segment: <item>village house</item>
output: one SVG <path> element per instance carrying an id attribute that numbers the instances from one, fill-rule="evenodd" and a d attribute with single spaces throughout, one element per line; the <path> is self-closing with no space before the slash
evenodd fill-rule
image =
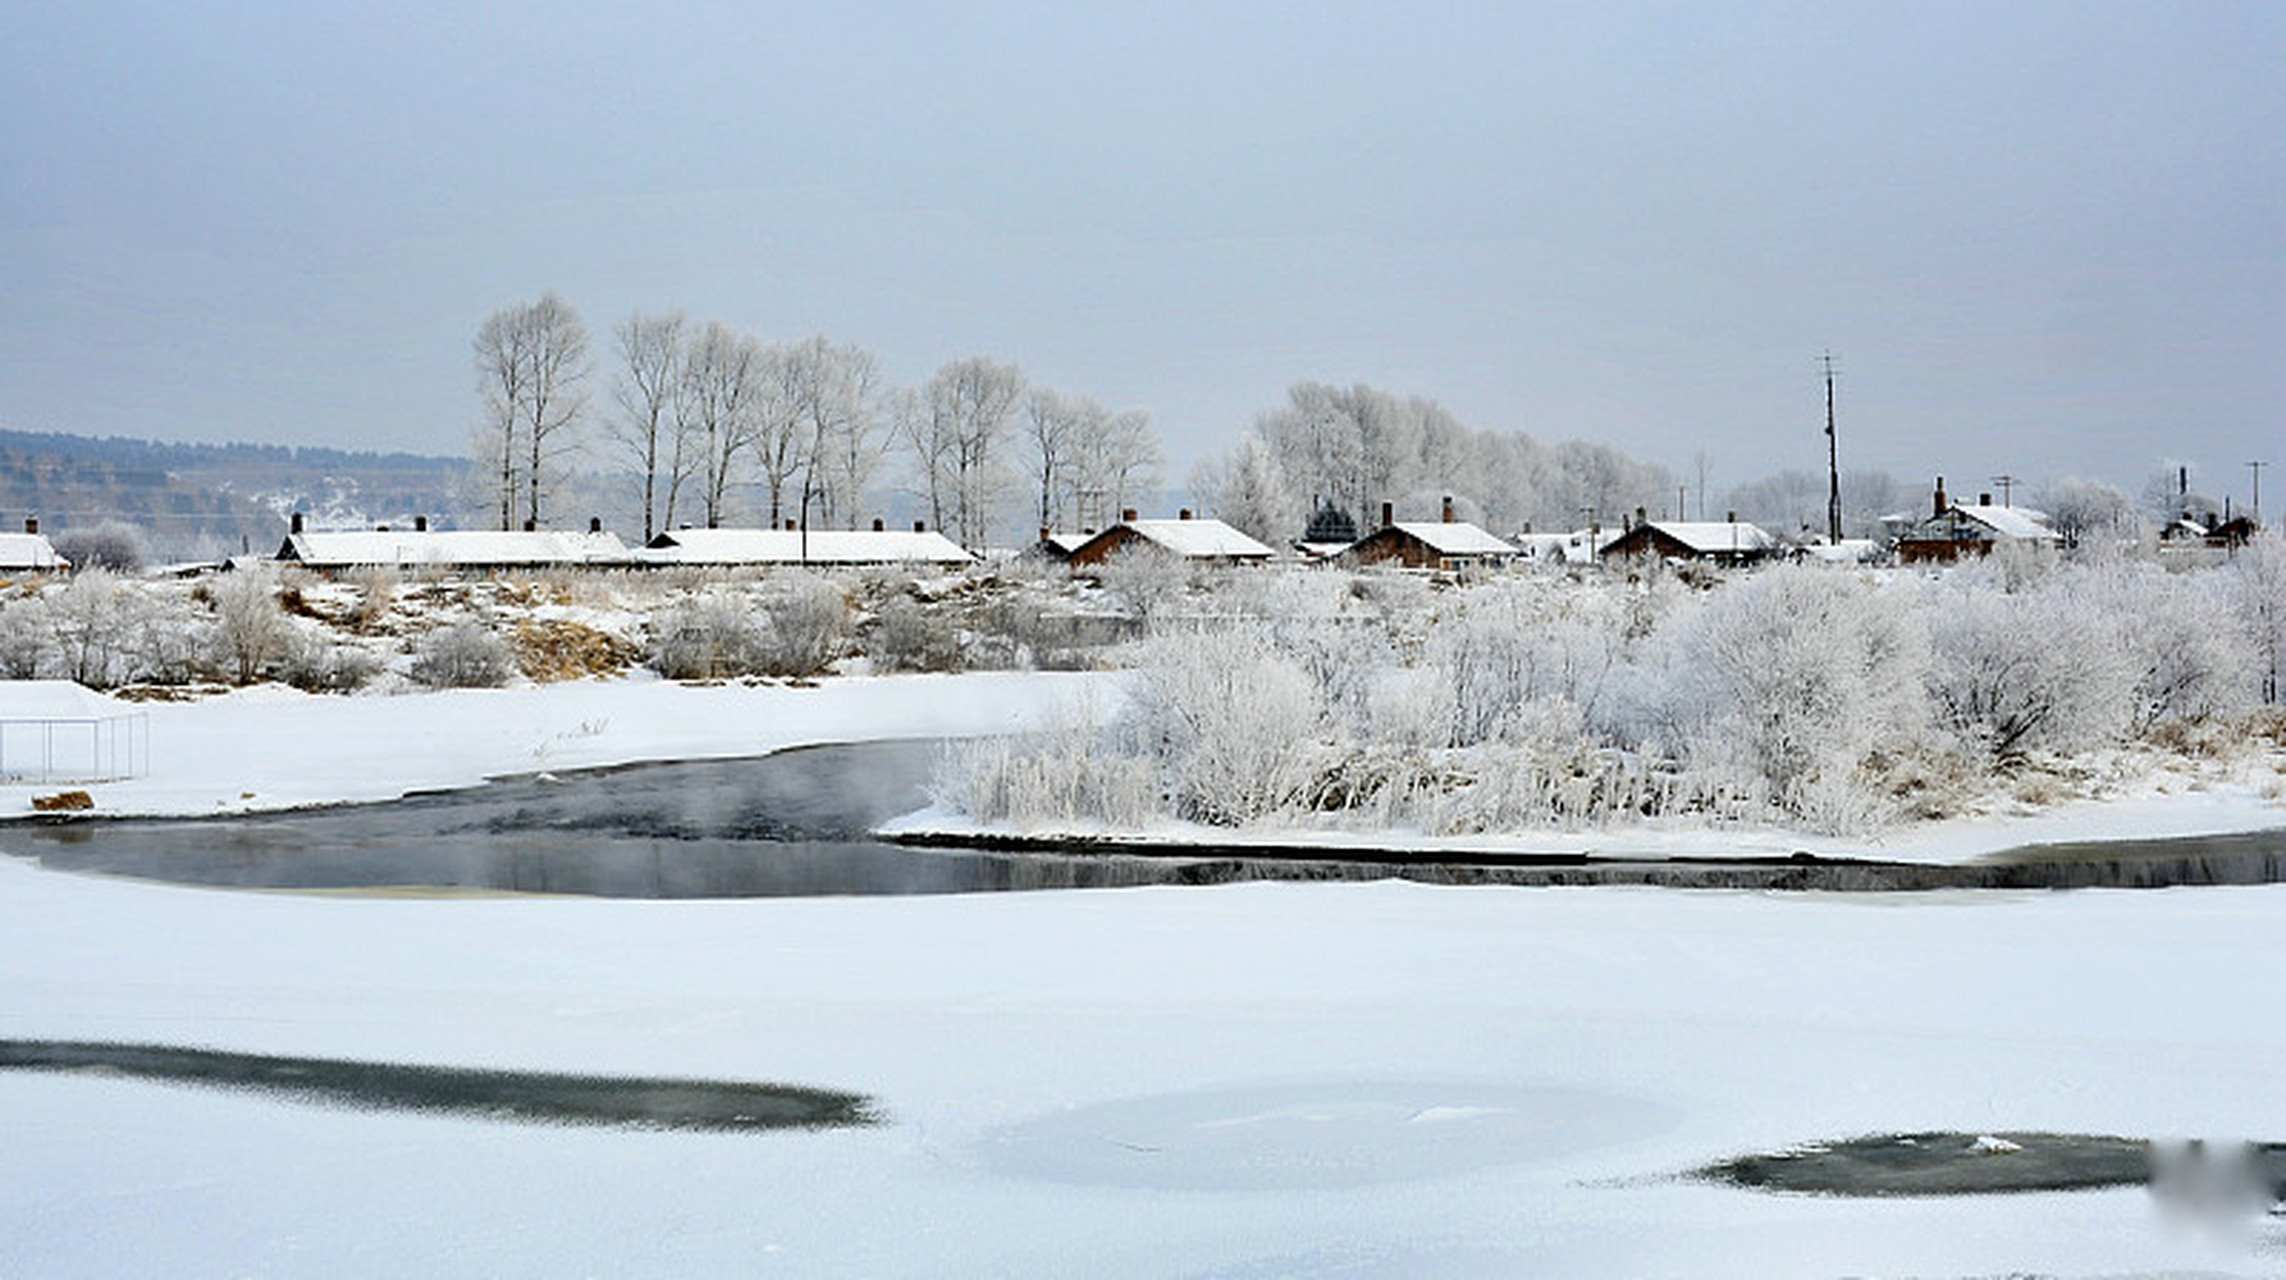
<path id="1" fill-rule="evenodd" d="M 1989 554 L 1995 546 L 2004 544 L 2048 548 L 2060 547 L 2062 540 L 2043 512 L 1992 503 L 1990 494 L 1980 494 L 1976 505 L 1950 502 L 1940 476 L 1936 485 L 1931 516 L 1905 530 L 1895 548 L 1899 563 L 1942 563 Z"/>
<path id="2" fill-rule="evenodd" d="M 1409 568 L 1449 571 L 1506 564 L 1518 555 L 1517 548 L 1469 522 L 1455 520 L 1452 498 L 1443 499 L 1441 521 L 1394 521 L 1393 503 L 1382 503 L 1382 527 L 1354 543 L 1344 555 L 1358 564 L 1397 564 Z"/>
<path id="3" fill-rule="evenodd" d="M 40 533 L 38 518 L 30 517 L 25 520 L 24 532 L 0 534 L 0 573 L 62 572 L 71 566 L 52 546 L 46 536 Z"/>
<path id="4" fill-rule="evenodd" d="M 1779 539 L 1751 522 L 1740 522 L 1733 516 L 1723 521 L 1674 521 L 1639 519 L 1602 547 L 1600 554 L 1605 559 L 1652 559 L 1677 562 L 1699 562 L 1730 566 L 1750 564 L 1779 552 Z"/>
<path id="5" fill-rule="evenodd" d="M 411 530 L 397 530 L 385 526 L 369 531 L 313 531 L 305 529 L 302 513 L 292 514 L 289 533 L 275 559 L 325 573 L 374 568 L 470 573 L 574 567 L 627 567 L 633 560 L 625 543 L 592 520 L 587 531 L 430 531 L 426 517 L 417 517 Z"/>
<path id="6" fill-rule="evenodd" d="M 1189 509 L 1183 509 L 1176 519 L 1139 519 L 1131 508 L 1123 512 L 1121 522 L 1097 534 L 1072 550 L 1067 561 L 1074 566 L 1098 566 L 1114 555 L 1134 546 L 1150 546 L 1189 562 L 1224 564 L 1264 564 L 1275 556 L 1271 548 L 1215 518 L 1194 518 Z"/>
<path id="7" fill-rule="evenodd" d="M 825 566 L 913 565 L 956 566 L 971 564 L 975 558 L 944 535 L 917 521 L 911 530 L 886 530 L 878 519 L 870 530 L 803 530 L 792 520 L 785 528 L 685 528 L 660 533 L 632 557 L 639 564 L 652 567 Z"/>

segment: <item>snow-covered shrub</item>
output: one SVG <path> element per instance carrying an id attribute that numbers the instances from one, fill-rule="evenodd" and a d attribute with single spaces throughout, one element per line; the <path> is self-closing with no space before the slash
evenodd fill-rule
<path id="1" fill-rule="evenodd" d="M 2013 759 L 2035 752 L 2070 752 L 2108 745 L 2123 738 L 2132 726 L 2138 672 L 2130 654 L 2117 642 L 2113 619 L 2104 605 L 2067 585 L 2011 594 L 1966 578 L 1931 591 L 1926 601 L 1933 657 L 1929 686 L 1943 721 L 1966 742 L 1997 759 Z"/>
<path id="2" fill-rule="evenodd" d="M 42 615 L 48 625 L 56 664 L 54 674 L 96 689 L 108 689 L 140 678 L 134 662 L 134 645 L 149 612 L 144 595 L 105 570 L 94 569 L 75 574 L 67 585 L 45 597 Z"/>
<path id="3" fill-rule="evenodd" d="M 1300 808 L 1319 783 L 1329 759 L 1327 709 L 1316 685 L 1302 667 L 1278 653 L 1252 628 L 1167 635 L 1153 641 L 1133 687 L 1130 703 L 1131 726 L 1139 747 L 1158 761 L 1164 790 L 1178 817 L 1216 825 L 1241 825 Z"/>
<path id="4" fill-rule="evenodd" d="M 1679 750 L 1699 771 L 1759 789 L 1779 810 L 1830 828 L 1861 826 L 1880 816 L 1879 771 L 1884 755 L 1919 744 L 1928 728 L 1928 645 L 1919 620 L 1902 597 L 1878 590 L 1855 573 L 1818 566 L 1788 566 L 1768 570 L 1714 592 L 1704 607 L 1661 638 L 1674 646 L 1669 696 L 1678 706 Z"/>
<path id="5" fill-rule="evenodd" d="M 206 592 L 214 613 L 210 635 L 215 662 L 234 684 L 244 685 L 255 682 L 286 657 L 296 635 L 279 600 L 277 583 L 269 573 L 254 568 L 222 574 Z"/>
<path id="6" fill-rule="evenodd" d="M 59 555 L 77 569 L 99 568 L 110 572 L 131 574 L 143 570 L 147 557 L 143 531 L 137 526 L 116 520 L 105 520 L 90 526 L 59 530 L 50 541 Z"/>
<path id="7" fill-rule="evenodd" d="M 430 688 L 485 688 L 505 685 L 517 670 L 507 641 L 492 628 L 479 622 L 464 621 L 432 629 L 417 644 L 410 672 L 413 679 Z"/>
<path id="8" fill-rule="evenodd" d="M 2263 701 L 2274 704 L 2286 701 L 2286 601 L 2286 535 L 2275 529 L 2264 531 L 2235 552 L 2228 569 L 2227 590 L 2240 631 L 2248 638 Z"/>
<path id="9" fill-rule="evenodd" d="M 819 575 L 803 573 L 781 577 L 771 582 L 761 597 L 761 610 L 768 623 L 769 639 L 764 667 L 766 674 L 801 676 L 821 671 L 838 656 L 848 625 L 848 602 L 840 586 Z"/>
<path id="10" fill-rule="evenodd" d="M 2092 606 L 2108 625 L 2112 642 L 2135 675 L 2130 731 L 2144 735 L 2163 724 L 2194 723 L 2234 717 L 2251 708 L 2257 697 L 2256 659 L 2244 630 L 2234 625 L 2224 583 L 2212 573 L 2172 574 L 2152 564 L 2110 564 L 2066 574 L 2056 586 Z"/>
<path id="11" fill-rule="evenodd" d="M 1493 741 L 1524 742 L 1549 722 L 1583 723 L 1598 711 L 1612 673 L 1622 661 L 1628 628 L 1623 598 L 1611 592 L 1564 586 L 1533 577 L 1508 576 L 1490 580 L 1458 595 L 1440 617 L 1424 646 L 1422 664 L 1438 672 L 1447 689 L 1451 714 L 1451 745 L 1464 746 Z"/>
<path id="12" fill-rule="evenodd" d="M 953 745 L 940 761 L 930 788 L 933 802 L 984 822 L 1089 826 L 1099 824 L 1131 830 L 1148 824 L 1160 811 L 1158 771 L 1150 757 L 1114 748 L 1096 707 L 1085 699 L 1057 706 L 1040 732 L 1016 738 L 981 739 Z"/>
<path id="13" fill-rule="evenodd" d="M 891 596 L 875 611 L 868 653 L 878 667 L 886 671 L 950 672 L 961 668 L 960 638 L 950 620 L 904 594 Z"/>
<path id="14" fill-rule="evenodd" d="M 332 643 L 313 637 L 304 637 L 290 647 L 276 668 L 276 678 L 308 693 L 350 693 L 362 688 L 379 674 L 381 663 L 371 651 L 356 645 Z"/>
<path id="15" fill-rule="evenodd" d="M 654 618 L 649 648 L 649 665 L 669 679 L 717 679 L 761 672 L 767 665 L 769 635 L 766 622 L 742 597 L 722 592 L 709 592 L 684 599 Z"/>
<path id="16" fill-rule="evenodd" d="M 1182 558 L 1154 544 L 1138 541 L 1110 555 L 1095 571 L 1104 590 L 1120 602 L 1130 616 L 1152 626 L 1187 610 L 1192 580 L 1191 566 Z"/>
<path id="17" fill-rule="evenodd" d="M 0 604 L 0 677 L 15 680 L 38 679 L 54 660 L 54 631 L 46 615 L 48 606 L 38 595 L 25 595 Z"/>
<path id="18" fill-rule="evenodd" d="M 380 630 L 391 616 L 400 585 L 400 576 L 396 570 L 382 567 L 357 570 L 348 578 L 357 591 L 357 599 L 349 617 L 349 625 L 358 632 L 371 633 Z"/>

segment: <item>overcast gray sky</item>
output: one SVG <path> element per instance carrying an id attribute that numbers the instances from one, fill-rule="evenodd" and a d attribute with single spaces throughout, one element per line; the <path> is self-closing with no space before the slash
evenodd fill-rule
<path id="1" fill-rule="evenodd" d="M 463 452 L 475 410 L 468 342 L 488 312 L 557 289 L 604 335 L 628 310 L 678 307 L 776 339 L 822 333 L 876 350 L 892 378 L 917 384 L 945 359 L 980 353 L 1020 363 L 1035 380 L 1153 414 L 1180 476 L 1306 378 L 1435 397 L 1471 425 L 1602 441 L 1682 470 L 1704 448 L 1721 484 L 1823 460 L 1820 351 L 1837 355 L 1845 464 L 1954 476 L 2091 474 L 2132 486 L 2164 456 L 2198 464 L 2204 489 L 2244 494 L 2248 458 L 2286 459 L 2286 3 L 1456 4 L 953 5 L 104 3 L 12 5 L 0 20 L 0 426 L 109 435 Z"/>

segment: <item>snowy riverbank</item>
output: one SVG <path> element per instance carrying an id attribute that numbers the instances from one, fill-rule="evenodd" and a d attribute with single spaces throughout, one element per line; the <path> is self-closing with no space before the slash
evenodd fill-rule
<path id="1" fill-rule="evenodd" d="M 639 673 L 613 680 L 585 680 L 514 688 L 355 696 L 310 695 L 277 685 L 262 685 L 192 702 L 147 704 L 151 760 L 145 777 L 86 786 L 100 815 L 187 816 L 393 799 L 412 791 L 473 786 L 490 777 L 648 761 L 750 756 L 816 743 L 969 736 L 1020 731 L 1034 726 L 1062 699 L 1106 677 L 1082 673 L 995 673 L 834 678 L 807 683 L 682 684 Z M 0 814 L 25 815 L 33 796 L 58 790 L 58 784 L 0 784 Z"/>

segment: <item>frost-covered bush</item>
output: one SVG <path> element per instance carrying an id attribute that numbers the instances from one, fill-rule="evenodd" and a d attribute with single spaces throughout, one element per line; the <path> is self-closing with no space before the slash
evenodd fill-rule
<path id="1" fill-rule="evenodd" d="M 937 769 L 931 791 L 934 802 L 988 823 L 1107 825 L 1130 830 L 1146 825 L 1159 814 L 1161 803 L 1157 768 L 1148 756 L 1112 748 L 1108 730 L 1093 704 L 1084 700 L 1059 706 L 1040 732 L 1019 737 L 976 740 L 951 747 Z"/>
<path id="2" fill-rule="evenodd" d="M 1537 577 L 1496 578 L 1461 594 L 1443 611 L 1424 645 L 1422 663 L 1437 672 L 1450 706 L 1450 745 L 1530 741 L 1552 722 L 1582 725 L 1600 712 L 1608 683 L 1623 660 L 1628 630 L 1624 598 L 1612 592 L 1568 588 Z"/>
<path id="3" fill-rule="evenodd" d="M 144 536 L 140 527 L 117 520 L 105 520 L 89 526 L 59 530 L 50 541 L 59 555 L 77 569 L 97 568 L 116 573 L 135 573 L 143 570 L 147 557 Z"/>
<path id="4" fill-rule="evenodd" d="M 908 596 L 896 594 L 884 602 L 875 613 L 868 652 L 878 668 L 887 671 L 950 672 L 961 668 L 961 647 L 958 632 L 949 619 Z"/>
<path id="5" fill-rule="evenodd" d="M 826 578 L 807 573 L 783 576 L 769 583 L 759 603 L 768 625 L 769 640 L 763 666 L 766 674 L 801 676 L 819 673 L 838 656 L 848 625 L 848 602 L 841 588 Z"/>
<path id="6" fill-rule="evenodd" d="M 670 679 L 718 679 L 762 672 L 767 666 L 769 634 L 764 618 L 741 597 L 724 592 L 709 592 L 689 597 L 668 608 L 653 621 L 648 660 L 653 669 Z"/>
<path id="7" fill-rule="evenodd" d="M 271 574 L 254 568 L 220 575 L 206 593 L 213 610 L 210 641 L 216 665 L 235 683 L 243 686 L 262 678 L 287 655 L 297 636 L 278 598 L 278 585 Z"/>
<path id="8" fill-rule="evenodd" d="M 1138 540 L 1109 556 L 1095 571 L 1104 590 L 1119 602 L 1129 615 L 1149 625 L 1158 624 L 1187 610 L 1192 582 L 1192 567 L 1182 558 L 1154 544 Z"/>
<path id="9" fill-rule="evenodd" d="M 2071 752 L 2109 745 L 2123 739 L 2133 723 L 2137 674 L 2133 658 L 2118 642 L 2106 607 L 2069 587 L 2010 593 L 1965 581 L 1933 590 L 1926 602 L 1933 655 L 1930 689 L 1944 723 L 1966 743 L 1997 759 L 2014 759 L 2036 752 Z"/>
<path id="10" fill-rule="evenodd" d="M 317 639 L 299 638 L 289 648 L 276 669 L 276 678 L 296 688 L 315 693 L 349 693 L 364 687 L 379 674 L 381 663 L 372 652 L 356 645 L 332 643 Z"/>
<path id="11" fill-rule="evenodd" d="M 1705 606 L 1661 638 L 1673 647 L 1668 690 L 1682 737 L 1669 746 L 1703 772 L 1760 791 L 1781 811 L 1830 827 L 1860 826 L 1880 816 L 1878 773 L 1883 757 L 1920 744 L 1929 725 L 1927 638 L 1907 599 L 1879 590 L 1855 573 L 1818 566 L 1785 566 L 1766 571 L 1715 592 Z"/>
<path id="12" fill-rule="evenodd" d="M 54 632 L 48 619 L 46 602 L 36 595 L 25 595 L 0 604 L 0 677 L 15 680 L 38 679 L 53 663 Z"/>
<path id="13" fill-rule="evenodd" d="M 2262 532 L 2233 554 L 2226 578 L 2226 589 L 2240 633 L 2248 639 L 2253 669 L 2262 701 L 2274 704 L 2286 701 L 2286 601 L 2286 535 L 2275 529 Z"/>
<path id="14" fill-rule="evenodd" d="M 1128 733 L 1141 750 L 1158 761 L 1163 789 L 1177 817 L 1215 825 L 1241 825 L 1300 807 L 1319 783 L 1329 759 L 1327 708 L 1315 683 L 1301 666 L 1279 653 L 1254 629 L 1230 629 L 1193 634 L 1168 634 L 1153 642 L 1130 694 Z"/>
<path id="15" fill-rule="evenodd" d="M 106 570 L 94 569 L 76 574 L 62 589 L 46 594 L 41 615 L 48 625 L 54 662 L 53 675 L 99 689 L 110 689 L 140 678 L 135 648 L 150 611 L 145 596 Z"/>
<path id="16" fill-rule="evenodd" d="M 492 628 L 478 622 L 464 621 L 432 629 L 418 642 L 409 674 L 423 686 L 437 689 L 498 687 L 507 683 L 517 668 L 508 642 Z"/>

